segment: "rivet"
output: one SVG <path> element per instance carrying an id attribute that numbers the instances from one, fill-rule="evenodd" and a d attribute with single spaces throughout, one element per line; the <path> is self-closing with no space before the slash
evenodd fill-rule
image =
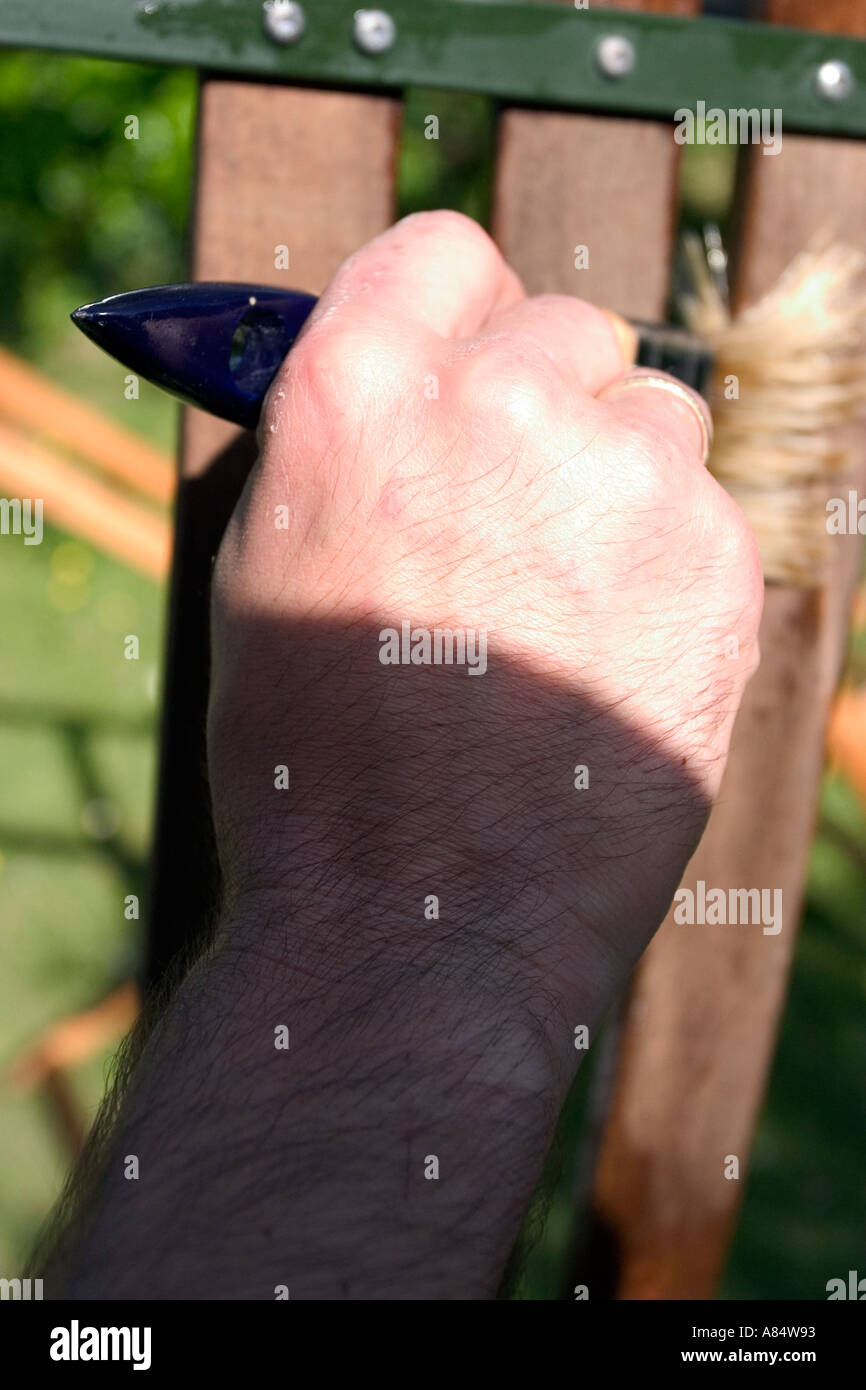
<path id="1" fill-rule="evenodd" d="M 636 64 L 637 58 L 635 49 L 631 40 L 621 35 L 607 35 L 598 42 L 595 52 L 596 61 L 599 68 L 606 77 L 617 79 L 625 76 L 632 72 Z"/>
<path id="2" fill-rule="evenodd" d="M 849 96 L 855 84 L 854 76 L 848 64 L 841 60 L 828 60 L 819 67 L 816 74 L 815 82 L 818 93 L 825 101 L 838 101 L 843 100 Z"/>
<path id="3" fill-rule="evenodd" d="M 392 47 L 396 39 L 397 29 L 393 18 L 386 11 L 374 9 L 362 9 L 355 12 L 353 28 L 354 41 L 362 52 L 372 55 L 384 53 Z"/>
<path id="4" fill-rule="evenodd" d="M 265 31 L 274 42 L 286 46 L 296 43 L 303 35 L 306 25 L 306 17 L 303 7 L 294 0 L 265 0 L 263 8 L 263 20 Z"/>

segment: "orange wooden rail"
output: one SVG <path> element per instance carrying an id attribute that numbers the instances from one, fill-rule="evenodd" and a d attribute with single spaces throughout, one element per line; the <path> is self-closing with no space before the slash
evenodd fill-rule
<path id="1" fill-rule="evenodd" d="M 171 459 L 132 432 L 117 425 L 103 414 L 53 383 L 13 354 L 0 347 L 0 418 L 89 461 L 102 471 L 140 493 L 160 503 L 168 503 L 174 495 L 175 479 Z"/>

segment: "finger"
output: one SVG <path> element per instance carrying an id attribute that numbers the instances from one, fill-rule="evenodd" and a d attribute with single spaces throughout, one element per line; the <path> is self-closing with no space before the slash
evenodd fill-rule
<path id="1" fill-rule="evenodd" d="M 637 345 L 637 335 L 627 322 L 612 312 L 570 296 L 548 294 L 526 298 L 493 314 L 478 336 L 482 339 L 504 332 L 529 340 L 546 354 L 567 383 L 577 386 L 594 395 L 621 378 L 634 361 Z"/>
<path id="2" fill-rule="evenodd" d="M 712 416 L 706 403 L 700 395 L 673 377 L 655 370 L 642 368 L 633 370 L 620 380 L 602 391 L 600 397 L 611 409 L 618 424 L 639 433 L 649 427 L 662 436 L 686 462 L 706 465 L 709 456 L 713 432 Z"/>
<path id="3" fill-rule="evenodd" d="M 308 321 L 311 331 L 318 323 L 331 322 L 350 328 L 355 322 L 373 319 L 383 326 L 391 322 L 399 336 L 413 325 L 447 338 L 473 335 L 490 314 L 516 302 L 526 295 L 520 282 L 486 232 L 469 218 L 449 210 L 416 214 L 403 219 L 355 253 L 336 273 Z"/>

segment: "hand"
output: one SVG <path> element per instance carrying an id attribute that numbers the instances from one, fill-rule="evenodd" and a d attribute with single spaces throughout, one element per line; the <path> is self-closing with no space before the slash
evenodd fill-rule
<path id="1" fill-rule="evenodd" d="M 421 951 L 431 971 L 472 959 L 487 939 L 497 980 L 545 1015 L 562 1014 L 562 1040 L 621 980 L 663 916 L 717 790 L 736 707 L 756 660 L 762 585 L 755 543 L 740 512 L 704 468 L 700 399 L 624 373 L 629 362 L 627 326 L 578 299 L 526 295 L 486 234 L 459 214 L 411 216 L 356 254 L 338 272 L 271 388 L 262 419 L 260 459 L 221 549 L 215 575 L 210 769 L 219 846 L 230 902 L 300 894 L 309 913 L 330 894 L 355 905 L 345 929 L 321 948 L 317 969 L 331 951 L 337 967 L 383 941 L 389 954 Z M 382 664 L 385 630 L 486 632 L 486 671 L 456 666 Z M 439 897 L 439 922 L 424 917 L 429 895 Z M 273 786 L 278 764 L 288 768 L 289 790 Z"/>
<path id="2" fill-rule="evenodd" d="M 473 1298 L 492 1295 L 536 1182 L 575 1062 L 574 1027 L 595 1024 L 665 912 L 718 785 L 734 712 L 754 663 L 762 586 L 755 546 L 741 515 L 704 469 L 701 405 L 686 392 L 629 377 L 626 327 L 578 299 L 527 298 L 489 240 L 471 221 L 446 213 L 409 218 L 359 252 L 338 272 L 272 387 L 262 420 L 260 459 L 225 537 L 214 576 L 209 766 L 225 900 L 214 949 L 194 967 L 151 1038 L 126 1101 L 84 1245 L 71 1256 L 68 1296 L 274 1298 Z M 463 633 L 462 664 L 436 663 L 435 630 Z M 387 658 L 405 623 L 423 661 L 391 665 Z M 124 1181 L 124 1154 L 141 1154 L 142 1182 Z"/>

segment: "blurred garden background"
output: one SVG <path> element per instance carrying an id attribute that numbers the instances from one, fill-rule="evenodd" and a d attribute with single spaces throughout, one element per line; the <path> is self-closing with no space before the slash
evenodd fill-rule
<path id="1" fill-rule="evenodd" d="M 125 915 L 124 899 L 143 890 L 153 792 L 164 608 L 164 583 L 74 535 L 47 527 L 43 544 L 26 548 L 17 537 L 0 537 L 0 1274 L 14 1276 L 59 1188 L 67 1160 L 57 1110 L 44 1085 L 30 1086 L 20 1064 L 50 1025 L 107 997 L 136 971 L 141 923 Z M 98 352 L 68 322 L 71 308 L 110 293 L 183 278 L 195 99 L 194 74 L 40 55 L 3 54 L 0 62 L 0 346 L 167 455 L 174 451 L 178 408 L 143 382 L 137 400 L 124 394 L 124 369 Z M 866 808 L 861 791 L 838 769 L 827 775 L 810 868 L 807 905 L 771 1086 L 756 1142 L 740 1224 L 721 1296 L 821 1299 L 828 1279 L 863 1265 L 866 1204 L 862 1167 L 866 1129 Z M 486 221 L 493 126 L 491 107 L 484 99 L 411 92 L 408 99 L 400 176 L 401 211 L 452 205 Z M 584 1076 L 567 1107 L 551 1179 L 555 1190 L 545 1221 L 531 1220 L 513 1296 L 532 1300 L 558 1297 L 570 1231 L 569 1182 L 588 1081 Z M 685 222 L 724 224 L 735 172 L 730 150 L 695 146 L 686 151 L 682 178 Z M 101 1098 L 111 1046 L 68 1070 L 71 1101 L 90 1117 Z M 858 597 L 850 670 L 855 684 L 866 677 L 866 596 Z M 439 114 L 440 140 L 424 139 L 425 115 Z M 124 643 L 130 633 L 139 638 L 139 660 L 125 660 Z M 127 115 L 138 116 L 139 139 L 123 137 Z M 156 525 L 167 514 L 148 500 Z"/>

